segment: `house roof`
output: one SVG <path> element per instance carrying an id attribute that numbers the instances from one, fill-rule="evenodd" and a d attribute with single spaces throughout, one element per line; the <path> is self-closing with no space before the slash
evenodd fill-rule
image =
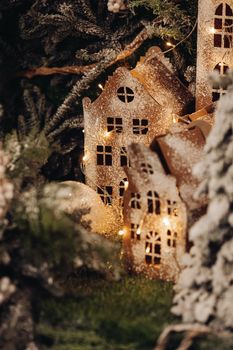
<path id="1" fill-rule="evenodd" d="M 169 134 L 155 138 L 151 145 L 151 149 L 158 155 L 166 173 L 174 176 L 182 198 L 186 204 L 191 209 L 195 209 L 200 206 L 200 203 L 194 201 L 193 196 L 200 181 L 192 172 L 193 167 L 204 157 L 203 149 L 208 135 L 211 128 L 211 125 L 204 121 L 196 121 L 186 126 L 179 126 L 178 130 Z"/>
<path id="2" fill-rule="evenodd" d="M 85 109 L 96 106 L 101 106 L 109 103 L 112 93 L 115 97 L 119 85 L 125 84 L 129 84 L 129 87 L 134 88 L 139 84 L 144 88 L 146 93 L 155 101 L 159 109 L 161 109 L 163 114 L 169 116 L 173 113 L 179 115 L 187 114 L 190 111 L 188 107 L 194 100 L 193 96 L 172 71 L 167 60 L 158 47 L 151 47 L 148 51 L 145 57 L 142 57 L 134 69 L 130 70 L 124 67 L 117 68 L 113 75 L 108 78 L 103 91 L 95 101 L 91 102 L 89 98 L 83 98 L 83 104 Z M 140 104 L 143 104 L 143 99 Z M 115 106 L 111 106 L 112 109 Z"/>
<path id="3" fill-rule="evenodd" d="M 151 96 L 162 106 L 166 108 L 168 104 L 172 106 L 173 113 L 180 115 L 183 115 L 187 113 L 191 104 L 193 103 L 194 99 L 193 95 L 191 93 L 187 88 L 178 78 L 174 73 L 168 60 L 164 56 L 160 48 L 158 47 L 151 47 L 148 51 L 145 57 L 142 57 L 135 68 L 130 71 L 133 77 L 135 77 L 146 89 Z"/>
<path id="4" fill-rule="evenodd" d="M 208 105 L 201 109 L 191 114 L 188 114 L 182 117 L 178 118 L 178 121 L 186 123 L 190 124 L 189 123 L 191 122 L 198 121 L 202 120 L 207 122 L 208 124 L 213 125 L 214 121 L 214 113 L 216 105 L 216 103 L 211 103 L 213 104 Z"/>

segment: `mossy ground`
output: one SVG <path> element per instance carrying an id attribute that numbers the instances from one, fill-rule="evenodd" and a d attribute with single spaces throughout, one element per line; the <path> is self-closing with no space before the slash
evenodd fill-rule
<path id="1" fill-rule="evenodd" d="M 38 339 L 42 345 L 40 349 L 66 350 L 152 350 L 159 335 L 166 326 L 177 321 L 170 313 L 173 292 L 172 291 L 172 285 L 168 283 L 146 279 L 142 277 L 129 277 L 117 282 L 96 281 L 91 284 L 85 284 L 83 288 L 78 288 L 77 298 L 69 298 L 64 300 L 46 299 L 40 301 L 40 313 L 39 322 L 37 328 Z M 196 342 L 192 350 L 208 350 L 216 348 L 223 350 L 228 350 L 233 349 L 233 339 L 222 340 L 209 337 Z M 180 337 L 173 336 L 169 345 L 168 350 L 174 350 L 180 341 Z"/>

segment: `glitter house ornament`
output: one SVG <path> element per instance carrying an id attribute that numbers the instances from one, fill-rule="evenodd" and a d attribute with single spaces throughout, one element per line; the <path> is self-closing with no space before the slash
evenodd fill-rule
<path id="1" fill-rule="evenodd" d="M 133 142 L 149 146 L 154 137 L 166 133 L 173 123 L 173 115 L 184 115 L 187 111 L 187 107 L 193 102 L 193 96 L 173 73 L 170 65 L 163 55 L 158 47 L 151 47 L 146 56 L 142 58 L 135 68 L 131 70 L 123 67 L 118 68 L 108 80 L 100 96 L 93 102 L 87 97 L 83 99 L 85 138 L 83 165 L 87 185 L 94 189 L 100 196 L 105 204 L 113 207 L 116 214 L 116 219 L 121 225 L 122 221 L 122 209 L 123 195 L 128 181 L 124 171 L 125 167 L 130 166 L 127 150 L 127 146 Z"/>
<path id="2" fill-rule="evenodd" d="M 208 104 L 219 99 L 220 96 L 226 93 L 226 86 L 219 84 L 211 85 L 208 78 L 210 73 L 216 70 L 222 75 L 225 75 L 228 69 L 233 67 L 233 51 L 232 47 L 233 41 L 233 0 L 226 1 L 214 0 L 199 0 L 198 17 L 197 55 L 197 66 L 196 89 L 196 108 L 199 109 Z"/>
<path id="3" fill-rule="evenodd" d="M 128 270 L 138 272 L 144 272 L 150 276 L 175 281 L 181 269 L 181 258 L 188 248 L 187 229 L 204 213 L 206 206 L 205 201 L 194 201 L 193 194 L 200 180 L 192 174 L 192 168 L 203 156 L 203 149 L 206 137 L 212 127 L 207 122 L 199 120 L 187 125 L 177 126 L 174 131 L 164 136 L 156 137 L 149 148 L 141 144 L 133 144 L 129 146 L 129 156 L 131 167 L 126 169 L 129 182 L 124 198 L 124 251 L 126 263 Z"/>

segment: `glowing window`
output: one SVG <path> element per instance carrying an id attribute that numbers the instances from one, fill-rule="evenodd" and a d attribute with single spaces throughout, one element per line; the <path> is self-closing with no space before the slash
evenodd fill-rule
<path id="1" fill-rule="evenodd" d="M 127 103 L 132 102 L 134 98 L 134 94 L 133 90 L 128 87 L 123 86 L 125 87 L 120 87 L 117 91 L 117 95 L 118 97 L 122 102 Z"/>
<path id="2" fill-rule="evenodd" d="M 147 134 L 148 130 L 148 120 L 146 119 L 133 119 L 133 134 L 138 134 L 138 135 L 142 134 L 143 135 Z"/>
<path id="3" fill-rule="evenodd" d="M 167 243 L 168 247 L 170 247 L 175 248 L 176 246 L 177 236 L 177 232 L 174 232 L 170 230 L 168 230 L 167 233 Z"/>
<path id="4" fill-rule="evenodd" d="M 123 129 L 123 119 L 119 117 L 108 117 L 107 120 L 107 130 L 108 132 L 115 131 L 117 133 L 122 133 Z"/>
<path id="5" fill-rule="evenodd" d="M 233 26 L 233 13 L 231 8 L 228 4 L 224 3 L 221 3 L 217 8 L 215 13 L 214 22 L 214 47 L 229 48 L 233 47 L 232 46 Z"/>
<path id="6" fill-rule="evenodd" d="M 111 205 L 112 203 L 112 196 L 113 190 L 112 186 L 104 186 L 102 187 L 97 187 L 97 192 L 100 196 L 102 200 L 105 205 Z"/>
<path id="7" fill-rule="evenodd" d="M 141 197 L 139 193 L 132 192 L 131 195 L 131 208 L 136 209 L 141 209 L 141 202 L 140 204 Z"/>
<path id="8" fill-rule="evenodd" d="M 139 230 L 139 224 L 137 224 L 131 223 L 131 228 L 130 232 L 131 234 L 131 239 L 133 239 L 140 240 L 141 236 Z"/>
<path id="9" fill-rule="evenodd" d="M 227 92 L 227 87 L 222 84 L 214 83 L 213 87 L 212 88 L 212 100 L 213 102 L 219 100 L 219 98 Z M 227 66 L 223 61 L 215 66 L 214 70 L 218 71 L 220 74 L 220 76 L 225 76 L 227 71 L 229 68 L 228 64 Z"/>
<path id="10" fill-rule="evenodd" d="M 151 191 L 150 190 L 147 194 L 148 214 L 149 213 L 153 213 L 159 215 L 160 213 L 160 200 L 158 195 L 157 192 Z"/>
<path id="11" fill-rule="evenodd" d="M 97 165 L 102 165 L 111 166 L 112 164 L 112 147 L 110 146 L 106 146 L 98 145 L 97 148 Z"/>
<path id="12" fill-rule="evenodd" d="M 161 261 L 161 239 L 160 235 L 157 232 L 151 231 L 146 235 L 145 250 L 145 260 L 146 264 L 151 265 L 160 265 Z"/>

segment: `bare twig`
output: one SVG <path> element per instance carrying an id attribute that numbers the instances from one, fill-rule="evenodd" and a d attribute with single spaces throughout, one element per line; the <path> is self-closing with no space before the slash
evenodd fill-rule
<path id="1" fill-rule="evenodd" d="M 176 324 L 178 325 L 173 325 L 166 327 L 162 333 L 159 338 L 156 346 L 154 350 L 165 350 L 169 340 L 170 334 L 173 332 L 181 333 L 182 332 L 188 332 L 188 334 L 182 342 L 177 350 L 188 350 L 188 349 L 192 343 L 193 338 L 194 338 L 202 334 L 204 334 L 211 333 L 211 329 L 209 327 L 197 324 Z"/>

